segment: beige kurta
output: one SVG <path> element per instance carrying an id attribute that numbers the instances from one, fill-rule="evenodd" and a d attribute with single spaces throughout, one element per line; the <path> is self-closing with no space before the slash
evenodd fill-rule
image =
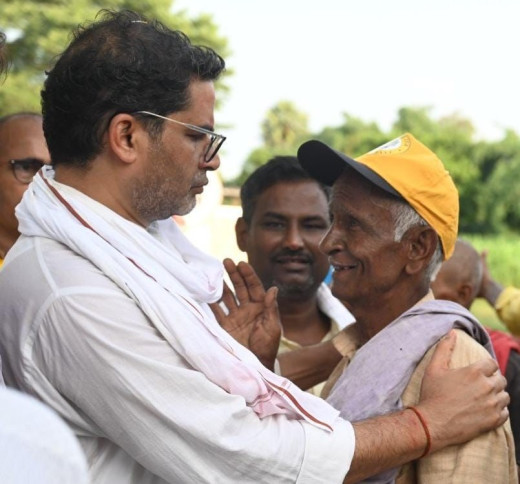
<path id="1" fill-rule="evenodd" d="M 514 450 L 514 443 L 509 421 L 495 430 L 486 433 L 463 445 L 451 446 L 402 467 L 395 484 L 413 484 L 417 483 L 428 484 L 446 483 L 463 484 L 498 484 L 517 483 L 518 481 Z M 354 356 L 356 350 L 359 346 L 359 339 L 354 325 L 342 331 L 342 338 L 336 337 L 336 347 L 340 348 L 344 358 L 331 375 L 322 393 L 323 398 L 327 397 L 334 384 Z M 451 368 L 462 367 L 489 356 L 488 352 L 463 331 L 457 329 L 457 340 L 451 362 Z M 425 369 L 430 360 L 436 346 L 428 351 L 415 370 L 402 396 L 403 406 L 416 405 L 419 400 L 421 385 Z"/>

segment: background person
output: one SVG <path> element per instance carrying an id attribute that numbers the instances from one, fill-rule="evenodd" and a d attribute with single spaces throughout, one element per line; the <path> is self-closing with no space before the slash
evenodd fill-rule
<path id="1" fill-rule="evenodd" d="M 277 300 L 282 330 L 278 354 L 330 340 L 337 332 L 354 320 L 352 316 L 342 303 L 332 296 L 328 287 L 323 281 L 329 269 L 328 257 L 320 251 L 318 246 L 330 223 L 328 204 L 329 189 L 314 180 L 303 170 L 296 157 L 280 156 L 272 159 L 253 172 L 243 184 L 240 192 L 243 215 L 237 220 L 235 228 L 238 248 L 247 253 L 248 261 L 258 275 L 265 290 L 273 286 L 278 287 Z M 307 390 L 316 395 L 320 395 L 323 384 L 319 384 Z"/>
<path id="2" fill-rule="evenodd" d="M 42 118 L 40 114 L 23 112 L 8 115 L 0 118 L 0 267 L 7 252 L 19 236 L 18 227 L 18 221 L 15 216 L 15 209 L 36 172 L 42 167 L 44 163 L 49 163 L 50 158 L 42 128 Z"/>
<path id="3" fill-rule="evenodd" d="M 85 484 L 89 481 L 85 458 L 77 440 L 67 425 L 51 410 L 34 398 L 4 386 L 0 362 L 0 453 L 0 481 L 12 484 L 25 484 L 29 482 L 36 484 Z M 40 146 L 38 140 L 45 142 L 41 128 L 41 116 L 29 113 L 19 113 L 15 115 L 0 118 L 0 161 L 3 155 L 8 158 L 13 154 L 43 152 L 48 155 L 47 149 Z M 6 173 L 13 174 L 22 185 L 33 174 L 35 166 L 31 163 L 18 161 L 10 164 L 10 170 L 6 170 L 5 162 L 1 164 L 0 179 L 0 267 L 3 256 L 17 237 L 12 230 L 14 218 L 14 207 L 19 201 L 16 196 L 16 181 Z M 5 35 L 0 31 L 0 80 L 7 70 L 7 58 L 5 54 Z M 22 133 L 16 131 L 22 126 L 28 130 L 28 138 L 24 128 Z"/>
<path id="4" fill-rule="evenodd" d="M 512 286 L 504 287 L 498 282 L 492 276 L 487 263 L 487 251 L 481 252 L 481 258 L 483 270 L 482 275 L 482 281 L 477 296 L 483 298 L 495 309 L 497 314 L 500 319 L 513 334 L 520 336 L 520 289 Z"/>

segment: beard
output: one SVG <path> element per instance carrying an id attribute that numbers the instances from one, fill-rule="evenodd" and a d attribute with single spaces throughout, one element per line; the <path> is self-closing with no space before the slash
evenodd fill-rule
<path id="1" fill-rule="evenodd" d="M 149 150 L 150 163 L 146 175 L 135 180 L 131 193 L 134 206 L 137 212 L 144 220 L 153 221 L 166 219 L 174 215 L 186 215 L 196 206 L 196 196 L 190 191 L 192 181 L 187 182 L 182 179 L 187 176 L 182 173 L 176 173 L 173 168 L 175 164 L 171 157 L 166 152 L 161 142 L 155 142 Z M 200 176 L 205 178 L 205 174 L 201 172 Z"/>
<path id="2" fill-rule="evenodd" d="M 264 281 L 264 287 L 268 287 L 275 285 L 278 289 L 278 297 L 293 300 L 301 300 L 312 297 L 318 286 L 315 275 L 313 271 L 314 265 L 313 257 L 307 252 L 300 250 L 295 251 L 285 248 L 273 254 L 270 258 L 270 262 L 272 269 Z M 291 271 L 280 268 L 279 263 L 283 264 L 287 258 L 295 258 L 308 265 L 303 276 L 303 272 L 299 274 L 295 273 L 291 274 Z"/>
<path id="3" fill-rule="evenodd" d="M 315 293 L 317 287 L 314 277 L 310 277 L 306 280 L 301 282 L 287 282 L 272 280 L 270 286 L 275 285 L 278 289 L 278 297 L 281 298 L 293 300 L 301 300 L 306 299 Z"/>
<path id="4" fill-rule="evenodd" d="M 174 199 L 169 191 L 161 188 L 158 184 L 142 182 L 134 185 L 132 192 L 134 203 L 136 210 L 144 220 L 153 221 L 166 219 L 173 215 L 187 215 L 196 206 L 196 200 L 194 195 L 189 194 L 181 198 Z"/>

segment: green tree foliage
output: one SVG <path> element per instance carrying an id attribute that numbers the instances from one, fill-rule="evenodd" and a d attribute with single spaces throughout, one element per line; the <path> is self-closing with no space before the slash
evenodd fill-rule
<path id="1" fill-rule="evenodd" d="M 387 141 L 386 135 L 381 131 L 377 124 L 372 122 L 368 123 L 350 115 L 345 113 L 343 116 L 343 123 L 335 127 L 327 127 L 313 137 L 322 141 L 338 151 L 349 154 L 352 156 L 359 156 L 380 145 Z"/>
<path id="2" fill-rule="evenodd" d="M 461 232 L 477 234 L 520 233 L 520 167 L 520 137 L 513 131 L 506 131 L 500 141 L 475 141 L 475 130 L 471 121 L 457 114 L 443 117 L 437 120 L 432 117 L 430 107 L 404 107 L 399 110 L 395 121 L 388 132 L 382 131 L 376 123 L 364 121 L 345 113 L 339 126 L 327 127 L 317 133 L 307 133 L 304 128 L 295 136 L 293 126 L 301 126 L 300 120 L 307 117 L 294 116 L 294 125 L 290 116 L 299 111 L 291 103 L 289 108 L 283 109 L 283 101 L 269 111 L 263 125 L 264 144 L 252 151 L 234 184 L 239 184 L 258 166 L 264 163 L 272 156 L 280 154 L 295 154 L 300 143 L 310 138 L 319 139 L 335 149 L 355 157 L 367 152 L 405 132 L 410 132 L 435 152 L 444 163 L 458 187 L 460 199 L 460 221 L 459 228 Z"/>
<path id="3" fill-rule="evenodd" d="M 308 119 L 306 114 L 296 109 L 293 103 L 286 101 L 282 101 L 275 105 L 266 113 L 266 117 L 261 126 L 262 132 L 263 145 L 257 149 L 253 150 L 244 163 L 242 170 L 238 177 L 231 181 L 229 185 L 241 186 L 244 181 L 255 169 L 264 164 L 271 158 L 276 155 L 295 155 L 297 148 L 309 135 L 307 123 Z"/>
<path id="4" fill-rule="evenodd" d="M 157 18 L 173 29 L 179 29 L 186 33 L 195 44 L 209 45 L 225 58 L 229 54 L 227 39 L 221 36 L 210 15 L 204 14 L 192 19 L 183 11 L 171 13 L 172 0 L 109 0 L 105 1 L 89 0 L 0 0 L 0 30 L 8 34 L 8 52 L 11 66 L 9 75 L 0 92 L 0 114 L 23 110 L 40 111 L 39 93 L 45 76 L 44 71 L 52 66 L 52 59 L 66 48 L 71 38 L 71 32 L 77 26 L 94 20 L 101 9 L 128 9 L 136 11 L 150 18 Z M 225 81 L 216 85 L 222 94 L 228 90 Z"/>
<path id="5" fill-rule="evenodd" d="M 514 131 L 508 130 L 502 140 L 491 143 L 480 142 L 474 148 L 474 158 L 479 170 L 479 178 L 475 195 L 475 202 L 476 212 L 474 216 L 474 231 L 482 233 L 498 233 L 508 229 L 520 233 L 520 185 L 518 181 L 520 177 L 520 137 Z"/>
<path id="6" fill-rule="evenodd" d="M 297 110 L 293 103 L 286 101 L 282 101 L 268 111 L 266 117 L 261 126 L 263 139 L 266 146 L 281 149 L 289 149 L 293 148 L 298 140 L 308 133 L 308 119 L 307 115 Z"/>

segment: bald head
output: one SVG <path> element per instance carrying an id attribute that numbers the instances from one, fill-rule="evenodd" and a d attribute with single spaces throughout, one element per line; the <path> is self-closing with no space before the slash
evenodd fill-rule
<path id="1" fill-rule="evenodd" d="M 18 113 L 0 118 L 0 258 L 3 258 L 18 236 L 18 222 L 15 216 L 15 208 L 21 199 L 35 170 L 39 167 L 38 160 L 48 163 L 50 159 L 45 140 L 42 127 L 42 119 L 40 115 L 33 113 Z M 24 160 L 23 163 L 12 164 L 12 160 Z"/>
<path id="2" fill-rule="evenodd" d="M 475 249 L 469 242 L 458 239 L 455 245 L 455 249 L 452 257 L 443 263 L 435 279 L 432 284 L 432 289 L 437 299 L 444 299 L 456 302 L 467 308 L 469 308 L 476 297 L 479 290 L 482 278 L 482 265 L 479 253 Z"/>

